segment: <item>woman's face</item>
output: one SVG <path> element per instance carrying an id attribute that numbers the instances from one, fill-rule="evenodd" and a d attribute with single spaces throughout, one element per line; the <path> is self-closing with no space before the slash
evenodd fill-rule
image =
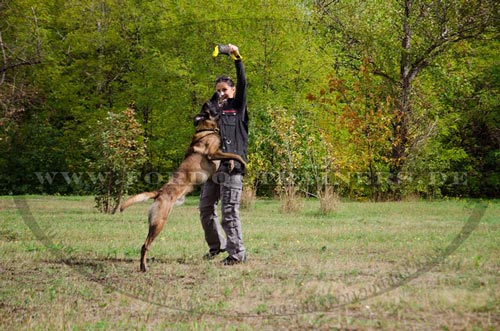
<path id="1" fill-rule="evenodd" d="M 216 91 L 219 97 L 219 102 L 221 102 L 227 99 L 232 98 L 234 97 L 235 91 L 235 87 L 231 87 L 228 83 L 224 82 L 220 82 L 216 84 Z"/>

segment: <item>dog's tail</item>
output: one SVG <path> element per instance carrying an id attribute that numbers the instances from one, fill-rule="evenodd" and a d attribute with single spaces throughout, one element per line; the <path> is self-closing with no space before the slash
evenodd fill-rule
<path id="1" fill-rule="evenodd" d="M 120 212 L 123 212 L 123 210 L 136 203 L 141 202 L 147 201 L 148 199 L 155 198 L 159 195 L 159 191 L 155 191 L 153 192 L 144 192 L 130 197 L 121 204 L 120 208 Z"/>

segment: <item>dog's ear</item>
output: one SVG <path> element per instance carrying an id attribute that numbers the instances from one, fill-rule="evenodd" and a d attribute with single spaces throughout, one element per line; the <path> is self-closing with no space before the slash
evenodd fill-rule
<path id="1" fill-rule="evenodd" d="M 213 110 L 213 105 L 210 101 L 203 103 L 202 108 L 200 114 L 206 114 L 207 118 L 210 116 Z"/>
<path id="2" fill-rule="evenodd" d="M 196 126 L 198 125 L 200 121 L 204 121 L 210 118 L 210 107 L 209 102 L 207 102 L 202 105 L 202 108 L 199 114 L 194 117 L 193 122 L 194 120 L 194 125 Z"/>
<path id="3" fill-rule="evenodd" d="M 206 116 L 203 114 L 198 114 L 200 115 L 195 116 L 194 120 L 197 121 L 197 122 L 206 120 Z"/>
<path id="4" fill-rule="evenodd" d="M 194 124 L 194 126 L 197 126 L 201 121 L 205 121 L 208 117 L 208 114 L 203 112 L 203 113 L 196 115 L 193 120 Z"/>
<path id="5" fill-rule="evenodd" d="M 209 119 L 217 121 L 218 120 L 220 116 L 220 112 L 216 101 L 208 101 L 203 104 L 200 114 L 196 115 L 194 119 L 194 125 L 196 126 L 198 125 L 200 121 L 204 121 Z"/>

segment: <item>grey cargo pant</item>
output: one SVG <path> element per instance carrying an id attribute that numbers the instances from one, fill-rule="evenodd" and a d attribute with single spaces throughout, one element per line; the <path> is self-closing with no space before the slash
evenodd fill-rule
<path id="1" fill-rule="evenodd" d="M 218 172 L 202 186 L 199 206 L 201 222 L 205 233 L 205 238 L 211 253 L 216 253 L 222 250 L 226 250 L 231 257 L 241 260 L 245 260 L 245 248 L 243 244 L 241 222 L 239 214 L 240 203 L 243 184 L 243 176 L 240 174 L 230 174 L 222 172 Z M 222 220 L 219 225 L 216 209 L 219 199 L 221 203 Z"/>

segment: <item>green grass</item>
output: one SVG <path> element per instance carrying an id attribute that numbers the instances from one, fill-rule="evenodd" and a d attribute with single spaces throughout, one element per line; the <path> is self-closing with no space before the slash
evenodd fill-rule
<path id="1" fill-rule="evenodd" d="M 372 203 L 342 202 L 337 212 L 325 216 L 318 214 L 319 202 L 312 200 L 306 201 L 304 210 L 294 214 L 281 214 L 278 201 L 258 200 L 252 211 L 242 210 L 243 229 L 249 260 L 247 264 L 225 267 L 217 261 L 205 261 L 201 258 L 207 249 L 198 215 L 196 198 L 191 196 L 183 206 L 175 208 L 164 230 L 152 245 L 148 274 L 139 273 L 139 250 L 147 233 L 147 203 L 134 206 L 119 215 L 101 215 L 93 207 L 93 199 L 89 197 L 61 197 L 29 196 L 17 201 L 26 201 L 29 209 L 19 210 L 12 197 L 0 197 L 0 329 L 135 330 L 178 329 L 182 330 L 329 329 L 369 329 L 496 330 L 500 322 L 500 218 L 500 201 L 490 201 L 486 212 L 469 237 L 444 260 L 435 260 L 460 232 L 471 216 L 473 204 L 459 200 L 430 202 Z M 413 278 L 414 273 L 436 261 L 441 262 Z"/>

